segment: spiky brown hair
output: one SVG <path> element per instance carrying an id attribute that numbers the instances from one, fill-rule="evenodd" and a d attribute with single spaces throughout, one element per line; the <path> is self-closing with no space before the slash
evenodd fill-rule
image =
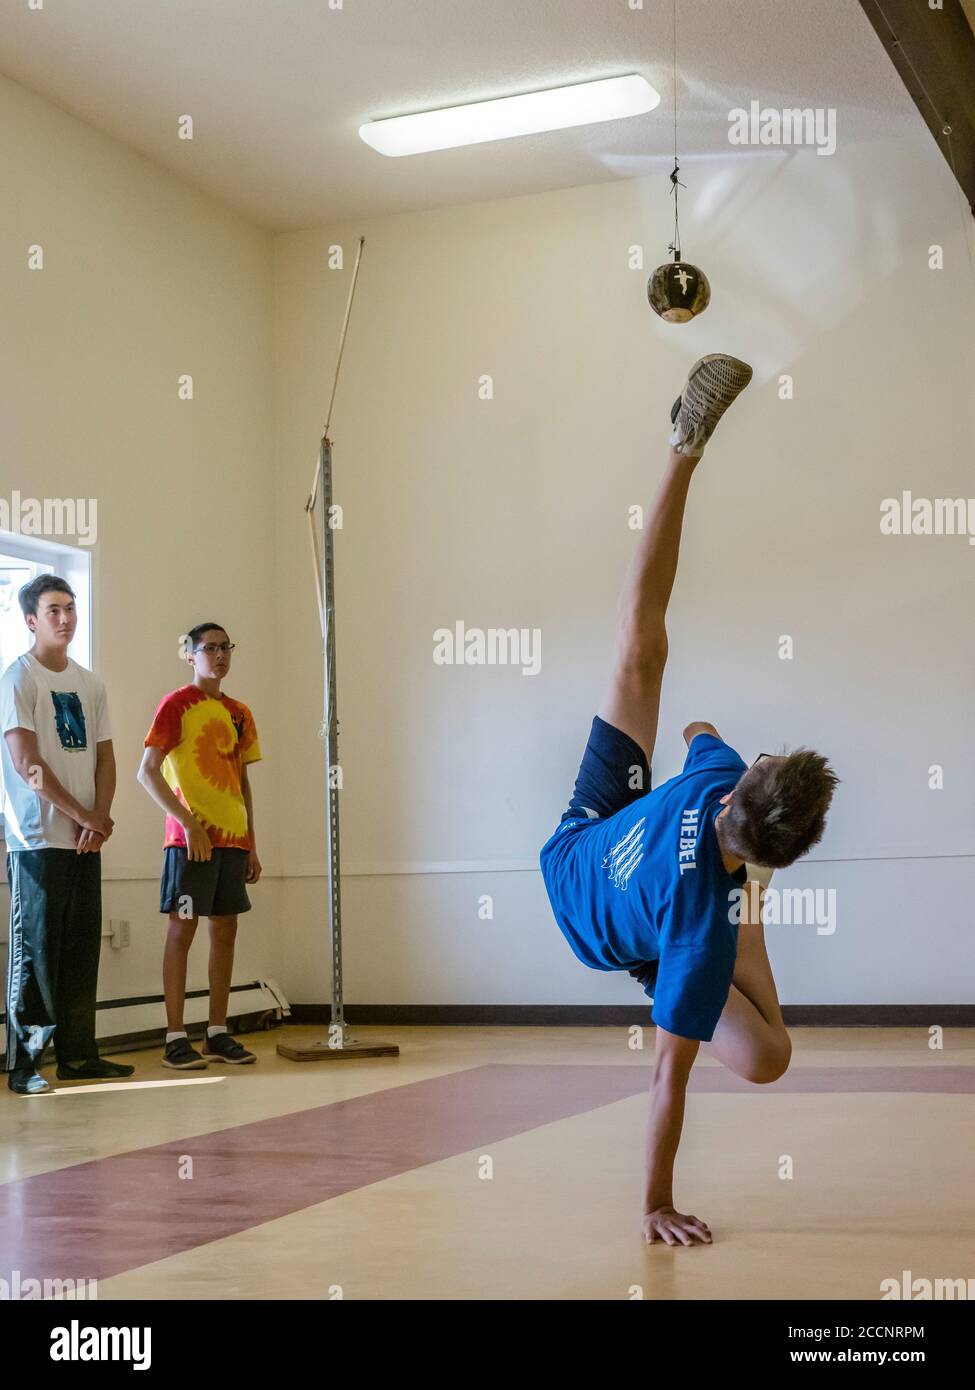
<path id="1" fill-rule="evenodd" d="M 825 758 L 811 750 L 801 748 L 764 759 L 744 773 L 735 787 L 733 797 L 719 823 L 721 844 L 728 852 L 757 866 L 781 868 L 791 865 L 821 840 L 832 797 L 839 780 Z"/>

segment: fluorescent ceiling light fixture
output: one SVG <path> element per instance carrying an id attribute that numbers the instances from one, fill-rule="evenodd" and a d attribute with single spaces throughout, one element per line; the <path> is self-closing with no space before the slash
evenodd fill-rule
<path id="1" fill-rule="evenodd" d="M 641 115 L 653 110 L 660 102 L 660 95 L 642 76 L 631 74 L 541 91 L 364 123 L 359 129 L 360 138 L 381 154 L 394 157 L 450 148 Z"/>

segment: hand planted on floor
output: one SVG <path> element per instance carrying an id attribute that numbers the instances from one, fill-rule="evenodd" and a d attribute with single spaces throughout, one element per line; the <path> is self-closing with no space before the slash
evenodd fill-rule
<path id="1" fill-rule="evenodd" d="M 690 1245 L 697 1243 L 713 1243 L 710 1228 L 696 1216 L 681 1214 L 671 1206 L 664 1206 L 644 1215 L 643 1222 L 643 1234 L 646 1244 L 652 1244 L 660 1240 L 671 1246 L 679 1244 Z"/>

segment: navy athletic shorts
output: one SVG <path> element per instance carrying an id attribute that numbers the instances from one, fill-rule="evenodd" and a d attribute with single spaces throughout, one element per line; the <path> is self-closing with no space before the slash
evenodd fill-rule
<path id="1" fill-rule="evenodd" d="M 213 848 L 210 861 L 190 861 L 185 846 L 168 846 L 164 849 L 160 893 L 160 913 L 179 913 L 185 920 L 196 916 L 217 917 L 238 915 L 250 910 L 251 905 L 245 886 L 249 860 L 248 851 L 237 848 Z"/>
<path id="2" fill-rule="evenodd" d="M 594 718 L 569 806 L 559 823 L 584 816 L 589 819 L 602 819 L 613 815 L 651 790 L 651 770 L 643 749 L 627 734 L 603 720 L 597 714 Z"/>
<path id="3" fill-rule="evenodd" d="M 594 718 L 570 802 L 559 823 L 583 817 L 591 820 L 602 819 L 613 815 L 651 791 L 651 769 L 643 749 L 629 735 L 597 716 Z M 639 981 L 648 997 L 652 998 L 659 962 L 654 960 L 631 969 L 627 972 Z"/>

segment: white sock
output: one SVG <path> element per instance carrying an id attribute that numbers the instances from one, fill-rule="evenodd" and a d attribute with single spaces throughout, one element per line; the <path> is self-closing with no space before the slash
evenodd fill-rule
<path id="1" fill-rule="evenodd" d="M 185 1030 L 177 1031 L 167 1032 L 165 1040 L 167 1044 L 181 1038 L 187 1038 L 187 1034 Z"/>
<path id="2" fill-rule="evenodd" d="M 219 1034 L 228 1032 L 227 1026 L 223 1025 L 207 1026 L 207 1036 L 212 1037 Z"/>

